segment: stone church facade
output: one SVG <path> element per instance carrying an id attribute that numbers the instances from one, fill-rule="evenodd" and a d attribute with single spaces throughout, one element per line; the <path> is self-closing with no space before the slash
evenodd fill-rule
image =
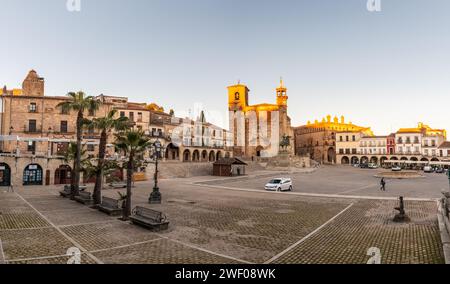
<path id="1" fill-rule="evenodd" d="M 247 86 L 239 83 L 228 87 L 229 127 L 232 137 L 233 155 L 237 157 L 242 157 L 246 158 L 259 157 L 267 158 L 277 156 L 280 151 L 280 143 L 284 136 L 289 136 L 292 142 L 293 134 L 291 126 L 291 120 L 288 114 L 288 103 L 287 89 L 281 80 L 279 87 L 276 90 L 276 104 L 265 104 L 249 105 L 249 90 Z M 285 149 L 288 153 L 293 154 L 293 141 L 290 146 Z"/>

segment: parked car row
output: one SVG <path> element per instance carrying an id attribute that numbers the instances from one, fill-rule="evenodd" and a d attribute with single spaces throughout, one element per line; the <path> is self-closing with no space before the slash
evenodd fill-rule
<path id="1" fill-rule="evenodd" d="M 363 163 L 361 164 L 355 164 L 352 166 L 356 168 L 369 169 L 375 169 L 379 168 L 377 164 L 371 163 Z"/>

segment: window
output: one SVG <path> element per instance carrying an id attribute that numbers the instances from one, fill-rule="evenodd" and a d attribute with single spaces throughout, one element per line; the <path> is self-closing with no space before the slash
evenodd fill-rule
<path id="1" fill-rule="evenodd" d="M 125 112 L 123 111 L 120 112 L 120 117 L 125 117 Z"/>
<path id="2" fill-rule="evenodd" d="M 142 122 L 143 119 L 142 114 L 141 112 L 138 112 L 138 116 L 137 120 L 138 122 Z"/>
<path id="3" fill-rule="evenodd" d="M 339 136 L 340 138 L 340 142 L 343 142 L 343 136 Z"/>
<path id="4" fill-rule="evenodd" d="M 95 116 L 95 110 L 91 109 L 89 109 L 88 115 L 91 116 Z"/>
<path id="5" fill-rule="evenodd" d="M 29 123 L 28 132 L 33 133 L 37 132 L 36 121 L 37 120 L 29 120 Z"/>
<path id="6" fill-rule="evenodd" d="M 36 149 L 36 142 L 34 141 L 29 141 L 27 147 L 27 151 L 30 152 L 34 153 Z"/>
<path id="7" fill-rule="evenodd" d="M 34 113 L 38 112 L 37 111 L 37 107 L 36 103 L 30 103 L 29 108 L 29 112 Z"/>
<path id="8" fill-rule="evenodd" d="M 352 141 L 356 141 L 356 136 L 354 134 L 352 137 Z"/>
<path id="9" fill-rule="evenodd" d="M 346 136 L 346 142 L 350 141 L 349 140 L 349 136 Z"/>
<path id="10" fill-rule="evenodd" d="M 339 154 L 344 154 L 344 149 L 339 149 Z"/>
<path id="11" fill-rule="evenodd" d="M 134 112 L 130 112 L 129 115 L 129 117 L 130 121 L 134 122 Z"/>
<path id="12" fill-rule="evenodd" d="M 95 150 L 95 145 L 93 144 L 87 144 L 87 151 L 92 152 L 96 151 Z"/>
<path id="13" fill-rule="evenodd" d="M 61 121 L 60 128 L 60 132 L 63 133 L 67 133 L 68 131 L 68 122 L 66 121 Z"/>
<path id="14" fill-rule="evenodd" d="M 431 144 L 434 148 L 436 146 L 436 142 L 437 141 L 433 140 L 432 139 Z"/>

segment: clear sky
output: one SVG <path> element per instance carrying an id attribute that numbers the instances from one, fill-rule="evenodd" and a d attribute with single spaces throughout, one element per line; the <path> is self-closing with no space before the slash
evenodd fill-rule
<path id="1" fill-rule="evenodd" d="M 127 96 L 133 101 L 159 103 L 167 109 L 174 108 L 177 114 L 194 107 L 194 103 L 200 103 L 209 110 L 227 112 L 227 86 L 236 83 L 238 78 L 250 88 L 250 103 L 275 102 L 275 89 L 281 75 L 288 89 L 289 99 L 289 113 L 295 126 L 305 124 L 307 120 L 320 119 L 328 114 L 345 116 L 354 123 L 372 127 L 377 134 L 386 134 L 400 127 L 414 127 L 420 120 L 436 128 L 450 128 L 450 0 L 381 0 L 382 12 L 369 12 L 366 7 L 367 0 L 119 0 L 81 0 L 81 12 L 69 12 L 66 8 L 66 0 L 0 0 L 1 21 L 0 68 L 0 84 L 18 88 L 28 71 L 33 68 L 46 79 L 46 95 L 64 95 L 69 91 L 82 90 L 92 95 L 103 93 L 108 95 Z"/>

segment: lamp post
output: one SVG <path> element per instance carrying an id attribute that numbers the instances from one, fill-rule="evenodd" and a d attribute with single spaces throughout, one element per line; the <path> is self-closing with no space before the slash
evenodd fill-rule
<path id="1" fill-rule="evenodd" d="M 158 161 L 161 156 L 162 148 L 160 140 L 156 140 L 153 144 L 153 156 L 155 160 L 155 166 L 154 181 L 154 185 L 152 193 L 150 194 L 149 201 L 150 204 L 161 204 L 161 200 L 162 198 L 158 185 Z"/>

